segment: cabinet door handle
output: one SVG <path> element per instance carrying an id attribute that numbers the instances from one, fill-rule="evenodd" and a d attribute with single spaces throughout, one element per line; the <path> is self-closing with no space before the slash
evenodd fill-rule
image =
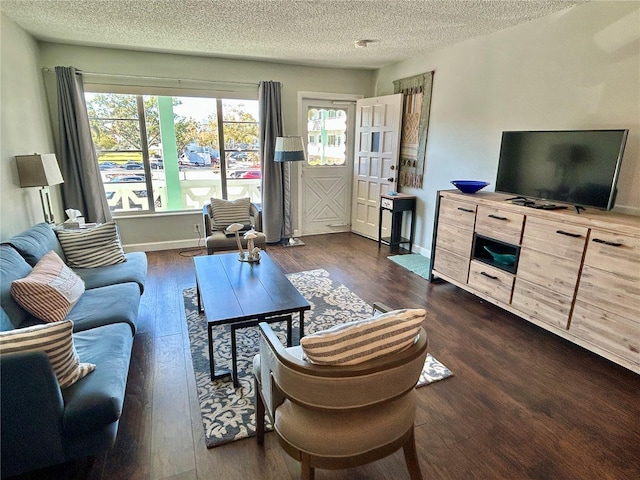
<path id="1" fill-rule="evenodd" d="M 488 217 L 491 218 L 498 220 L 505 221 L 509 219 L 507 217 L 503 217 L 491 214 L 489 214 Z"/>
<path id="2" fill-rule="evenodd" d="M 457 210 L 470 213 L 474 213 L 474 210 L 461 207 L 458 207 Z"/>
<path id="3" fill-rule="evenodd" d="M 493 280 L 498 280 L 498 277 L 496 276 L 491 275 L 485 272 L 486 271 L 481 271 L 480 274 Z"/>
<path id="4" fill-rule="evenodd" d="M 579 234 L 568 232 L 561 230 L 557 230 L 556 233 L 567 236 L 575 238 L 581 238 L 582 236 L 583 235 Z"/>
<path id="5" fill-rule="evenodd" d="M 592 241 L 597 243 L 604 244 L 610 246 L 618 247 L 624 245 L 621 243 L 617 242 L 613 242 L 602 239 L 597 238 L 593 238 Z"/>

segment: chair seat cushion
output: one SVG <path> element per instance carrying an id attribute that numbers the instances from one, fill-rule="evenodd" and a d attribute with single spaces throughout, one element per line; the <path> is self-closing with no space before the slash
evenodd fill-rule
<path id="1" fill-rule="evenodd" d="M 235 236 L 227 237 L 224 231 L 214 231 L 211 235 L 206 238 L 206 245 L 208 249 L 219 250 L 237 250 L 237 245 Z M 256 232 L 256 237 L 254 240 L 254 245 L 261 248 L 265 247 L 266 241 L 266 237 L 264 233 L 260 232 Z M 240 239 L 244 249 L 247 247 L 247 240 L 240 234 Z"/>
<path id="2" fill-rule="evenodd" d="M 74 322 L 74 333 L 108 324 L 121 323 L 127 323 L 132 333 L 135 331 L 140 299 L 140 290 L 136 283 L 130 282 L 87 290 L 66 317 Z"/>
<path id="3" fill-rule="evenodd" d="M 147 270 L 147 255 L 143 252 L 130 252 L 125 254 L 126 262 L 119 263 L 107 266 L 88 268 L 75 268 L 74 272 L 78 274 L 84 281 L 86 290 L 109 285 L 131 282 L 138 283 L 141 295 L 143 293 Z"/>
<path id="4" fill-rule="evenodd" d="M 74 334 L 74 340 L 80 361 L 89 362 L 96 365 L 95 371 L 63 392 L 65 407 L 62 421 L 65 434 L 74 435 L 96 431 L 120 419 L 122 411 L 133 342 L 133 334 L 128 324 L 117 323 Z"/>
<path id="5" fill-rule="evenodd" d="M 395 441 L 407 432 L 414 424 L 416 407 L 415 390 L 410 390 L 407 394 L 388 402 L 364 409 L 335 411 L 308 409 L 286 400 L 275 411 L 275 429 L 281 437 L 296 448 L 318 456 L 331 457 L 345 457 L 359 455 Z"/>

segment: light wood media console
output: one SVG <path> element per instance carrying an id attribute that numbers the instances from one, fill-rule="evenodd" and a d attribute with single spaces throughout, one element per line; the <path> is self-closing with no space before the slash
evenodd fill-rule
<path id="1" fill-rule="evenodd" d="M 543 210 L 513 204 L 507 200 L 513 196 L 489 192 L 470 194 L 447 190 L 438 192 L 431 260 L 431 274 L 449 282 L 560 336 L 631 370 L 640 374 L 640 217 L 588 209 L 579 213 L 573 208 L 561 210 Z"/>

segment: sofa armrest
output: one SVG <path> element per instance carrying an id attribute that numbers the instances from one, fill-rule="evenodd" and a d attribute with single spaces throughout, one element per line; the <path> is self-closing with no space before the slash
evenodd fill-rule
<path id="1" fill-rule="evenodd" d="M 250 215 L 253 220 L 254 229 L 259 232 L 262 232 L 262 213 L 261 209 L 259 209 L 257 205 L 251 202 L 250 207 Z"/>
<path id="2" fill-rule="evenodd" d="M 62 440 L 62 418 L 64 407 L 61 391 L 47 355 L 41 351 L 33 351 L 0 355 L 0 402 L 2 406 L 0 410 L 1 432 L 1 468 L 2 478 L 64 461 L 65 457 Z"/>
<path id="3" fill-rule="evenodd" d="M 210 204 L 208 203 L 203 206 L 203 215 L 204 231 L 205 237 L 210 236 L 212 232 L 212 228 L 210 212 Z"/>

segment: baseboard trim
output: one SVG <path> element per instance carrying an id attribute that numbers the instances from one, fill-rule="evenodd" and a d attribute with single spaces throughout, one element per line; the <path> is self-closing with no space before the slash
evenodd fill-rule
<path id="1" fill-rule="evenodd" d="M 191 239 L 187 240 L 169 241 L 132 244 L 123 245 L 124 252 L 142 251 L 146 252 L 148 251 L 171 250 L 178 249 L 204 247 L 204 240 Z"/>

